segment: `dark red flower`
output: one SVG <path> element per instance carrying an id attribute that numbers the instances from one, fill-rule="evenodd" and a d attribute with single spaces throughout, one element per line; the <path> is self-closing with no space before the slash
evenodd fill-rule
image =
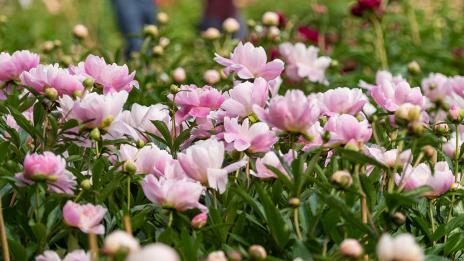
<path id="1" fill-rule="evenodd" d="M 319 39 L 319 35 L 320 35 L 319 31 L 315 28 L 307 26 L 300 26 L 297 30 L 300 35 L 305 41 L 309 41 L 315 44 L 317 44 Z"/>
<path id="2" fill-rule="evenodd" d="M 280 53 L 278 49 L 279 48 L 273 47 L 270 50 L 270 59 L 272 60 L 278 58 L 280 55 Z"/>
<path id="3" fill-rule="evenodd" d="M 382 0 L 358 0 L 358 4 L 363 7 L 367 9 L 375 10 L 379 9 L 382 3 Z"/>
<path id="4" fill-rule="evenodd" d="M 286 27 L 286 26 L 288 22 L 287 18 L 286 18 L 282 12 L 275 12 L 277 13 L 279 18 L 279 22 L 278 26 L 279 28 L 283 28 Z"/>

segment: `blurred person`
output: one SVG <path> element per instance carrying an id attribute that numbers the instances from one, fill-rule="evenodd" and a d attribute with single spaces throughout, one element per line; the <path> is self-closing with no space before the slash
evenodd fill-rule
<path id="1" fill-rule="evenodd" d="M 156 24 L 155 16 L 157 12 L 157 7 L 153 0 L 111 0 L 115 9 L 118 25 L 126 41 L 125 55 L 126 59 L 130 58 L 131 53 L 139 51 L 143 42 L 142 32 L 145 25 L 152 25 Z"/>
<path id="2" fill-rule="evenodd" d="M 247 33 L 247 28 L 246 24 L 240 15 L 234 0 L 204 0 L 204 5 L 203 16 L 199 26 L 200 31 L 204 31 L 212 27 L 221 30 L 223 22 L 228 18 L 235 18 L 239 22 L 240 26 L 239 31 L 234 34 L 235 38 L 241 39 L 245 37 Z"/>

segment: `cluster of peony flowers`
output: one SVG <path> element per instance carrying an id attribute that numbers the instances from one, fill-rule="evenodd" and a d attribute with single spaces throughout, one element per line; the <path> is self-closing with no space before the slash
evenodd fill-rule
<path id="1" fill-rule="evenodd" d="M 229 185 L 229 174 L 244 169 L 247 176 L 265 180 L 278 178 L 274 168 L 292 180 L 292 174 L 288 167 L 301 151 L 306 152 L 316 148 L 324 148 L 327 152 L 327 164 L 331 159 L 332 149 L 340 147 L 365 154 L 391 171 L 398 190 L 411 190 L 425 186 L 431 190 L 423 195 L 433 199 L 447 192 L 456 180 L 458 173 L 453 173 L 447 161 L 412 162 L 412 153 L 410 149 L 386 147 L 376 141 L 374 121 L 371 116 L 377 111 L 382 112 L 391 126 L 420 135 L 425 125 L 438 126 L 450 118 L 457 126 L 463 119 L 464 78 L 433 74 L 422 80 L 422 87 L 413 87 L 403 78 L 380 70 L 373 85 L 362 81 L 359 88 L 340 87 L 307 95 L 301 90 L 292 89 L 278 93 L 283 76 L 295 82 L 305 78 L 314 83 L 329 84 L 325 72 L 332 60 L 328 57 L 318 57 L 318 48 L 301 44 L 283 43 L 279 49 L 284 61 L 277 59 L 269 61 L 264 49 L 249 43 L 239 43 L 228 59 L 216 54 L 215 61 L 223 66 L 226 75 L 234 75 L 235 81 L 229 90 L 221 91 L 211 86 L 182 85 L 172 89 L 168 99 L 172 106 L 157 104 L 146 106 L 134 103 L 129 110 L 123 110 L 133 87 L 138 87 L 134 72 L 130 73 L 126 65 L 107 64 L 103 58 L 91 55 L 78 65 L 63 69 L 56 65 L 41 65 L 38 56 L 27 51 L 0 54 L 0 83 L 17 82 L 24 95 L 41 95 L 50 101 L 50 110 L 59 115 L 59 122 L 76 121 L 79 125 L 66 133 L 79 146 L 99 148 L 105 140 L 124 140 L 123 144 L 116 143 L 101 153 L 111 161 L 123 173 L 140 176 L 140 186 L 149 201 L 163 208 L 183 212 L 189 210 L 196 212 L 191 225 L 200 228 L 207 221 L 208 209 L 202 197 L 207 193 L 225 193 Z M 76 177 L 67 170 L 66 154 L 56 156 L 51 150 L 26 154 L 22 172 L 16 175 L 17 183 L 21 187 L 44 183 L 50 192 L 73 195 L 77 189 Z M 66 224 L 88 234 L 105 235 L 104 217 L 108 211 L 103 205 L 83 204 L 69 200 L 63 207 L 63 219 Z M 132 236 L 121 231 L 108 235 L 105 241 L 105 252 L 113 253 L 120 248 L 128 249 L 130 254 L 127 260 L 147 260 L 146 257 L 158 252 L 168 260 L 179 260 L 178 255 L 165 245 L 154 245 L 141 248 Z M 380 239 L 378 253 L 380 260 L 407 260 L 394 255 L 415 255 L 410 260 L 421 260 L 422 252 L 410 236 L 401 235 L 394 239 L 386 235 Z M 460 153 L 454 144 L 462 145 L 464 132 L 456 127 L 456 133 L 444 142 L 443 151 L 452 159 Z M 363 252 L 359 242 L 345 241 L 340 247 L 346 256 L 358 258 Z M 90 260 L 88 254 L 81 250 L 69 253 L 63 260 Z M 166 138 L 177 139 L 188 129 L 190 136 L 175 147 Z M 61 260 L 55 252 L 47 251 L 36 260 Z M 351 178 L 350 174 L 338 172 L 332 179 Z M 20 129 L 13 119 L 9 118 L 12 128 Z M 366 173 L 370 174 L 375 166 L 367 166 Z M 162 140 L 168 146 L 160 146 Z M 6 87 L 3 94 L 9 95 Z"/>

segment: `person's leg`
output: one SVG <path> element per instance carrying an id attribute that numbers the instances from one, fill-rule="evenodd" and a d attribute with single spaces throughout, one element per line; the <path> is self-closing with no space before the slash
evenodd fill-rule
<path id="1" fill-rule="evenodd" d="M 199 28 L 201 32 L 211 27 L 221 30 L 223 21 L 230 17 L 237 19 L 240 24 L 240 28 L 239 32 L 235 33 L 233 37 L 241 39 L 245 37 L 247 33 L 247 27 L 245 21 L 243 20 L 234 4 L 234 0 L 204 0 L 204 10 L 202 20 L 200 21 Z"/>
<path id="2" fill-rule="evenodd" d="M 156 15 L 158 11 L 158 9 L 153 0 L 138 0 L 139 9 L 140 11 L 143 15 L 143 23 L 146 25 L 153 25 L 157 24 Z"/>
<path id="3" fill-rule="evenodd" d="M 114 6 L 119 27 L 125 39 L 127 44 L 125 52 L 125 57 L 129 59 L 131 52 L 139 51 L 143 40 L 140 36 L 142 32 L 144 23 L 143 22 L 143 17 L 139 10 L 138 6 L 135 2 L 139 0 L 112 0 Z"/>

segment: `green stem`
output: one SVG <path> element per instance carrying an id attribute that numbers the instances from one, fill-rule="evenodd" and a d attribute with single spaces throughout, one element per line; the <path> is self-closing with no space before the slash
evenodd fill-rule
<path id="1" fill-rule="evenodd" d="M 173 220 L 173 210 L 170 210 L 168 222 L 168 227 L 171 228 Z"/>
<path id="2" fill-rule="evenodd" d="M 455 182 L 458 182 L 459 162 L 459 156 L 460 152 L 459 141 L 459 129 L 458 131 L 459 125 L 457 124 L 455 124 L 456 135 L 455 152 L 455 168 L 454 170 Z"/>
<path id="3" fill-rule="evenodd" d="M 419 27 L 417 21 L 416 14 L 415 12 L 413 3 L 409 0 L 407 3 L 407 7 L 409 23 L 410 23 L 411 33 L 413 41 L 416 45 L 418 45 L 422 42 L 421 41 L 419 30 Z"/>
<path id="4" fill-rule="evenodd" d="M 299 223 L 299 208 L 297 207 L 298 208 L 294 208 L 293 219 L 295 230 L 297 237 L 298 240 L 302 240 L 302 236 Z"/>
<path id="5" fill-rule="evenodd" d="M 130 191 L 131 178 L 132 177 L 128 176 L 127 183 L 127 213 L 130 217 L 130 203 L 131 189 Z"/>
<path id="6" fill-rule="evenodd" d="M 380 22 L 376 16 L 372 14 L 369 18 L 374 28 L 375 35 L 375 39 L 374 43 L 378 58 L 381 64 L 382 69 L 384 70 L 388 70 L 388 63 L 387 56 L 385 48 L 385 43 L 383 35 L 383 31 Z"/>
<path id="7" fill-rule="evenodd" d="M 83 194 L 84 190 L 83 188 L 78 194 L 74 200 L 74 202 L 78 202 L 78 201 Z"/>
<path id="8" fill-rule="evenodd" d="M 3 215 L 2 199 L 0 196 L 0 233 L 2 248 L 3 260 L 8 261 L 10 261 L 9 249 L 8 244 L 5 225 Z"/>
<path id="9" fill-rule="evenodd" d="M 434 205 L 433 200 L 430 200 L 429 205 L 429 215 L 431 224 L 432 234 L 436 233 L 435 232 L 435 221 L 434 217 L 433 210 Z M 435 245 L 435 241 L 433 241 L 432 244 Z"/>

